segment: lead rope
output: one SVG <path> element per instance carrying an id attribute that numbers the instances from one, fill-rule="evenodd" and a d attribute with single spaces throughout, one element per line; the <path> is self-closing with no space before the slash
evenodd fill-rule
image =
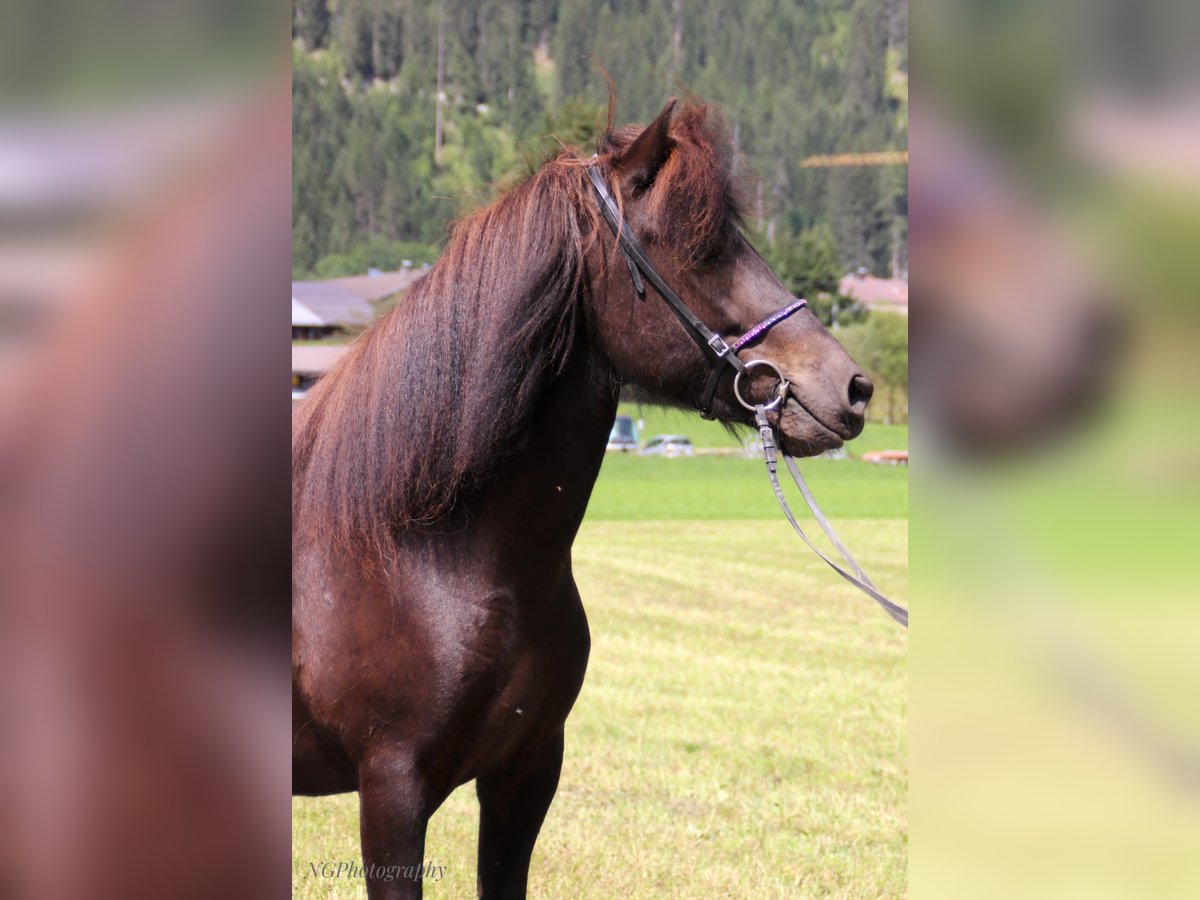
<path id="1" fill-rule="evenodd" d="M 847 581 L 875 600 L 893 619 L 904 627 L 908 628 L 908 610 L 892 602 L 877 589 L 869 577 L 838 538 L 813 496 L 794 461 L 785 455 L 785 462 L 796 484 L 819 525 L 854 573 L 848 572 L 823 553 L 806 534 L 797 521 L 788 504 L 777 474 L 777 448 L 773 428 L 768 421 L 766 408 L 762 404 L 755 406 L 756 423 L 762 440 L 764 459 L 776 498 L 785 516 L 798 535 L 818 556 Z"/>

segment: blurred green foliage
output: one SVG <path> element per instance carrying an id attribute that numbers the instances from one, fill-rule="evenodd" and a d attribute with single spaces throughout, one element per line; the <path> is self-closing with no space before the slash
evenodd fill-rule
<path id="1" fill-rule="evenodd" d="M 409 241 L 396 241 L 376 236 L 358 245 L 349 253 L 327 255 L 320 260 L 312 272 L 317 278 L 332 278 L 366 273 L 370 269 L 393 271 L 400 269 L 406 261 L 412 266 L 418 268 L 425 264 L 431 264 L 437 259 L 438 249 L 435 245 Z"/>
<path id="2" fill-rule="evenodd" d="M 868 411 L 877 416 L 882 414 L 887 423 L 907 422 L 908 410 L 908 318 L 888 312 L 869 315 L 865 322 L 838 330 L 838 339 L 859 364 L 868 372 L 876 387 L 875 397 Z"/>

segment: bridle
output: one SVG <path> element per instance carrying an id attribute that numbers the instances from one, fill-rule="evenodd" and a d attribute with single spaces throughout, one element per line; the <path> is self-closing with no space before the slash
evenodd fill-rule
<path id="1" fill-rule="evenodd" d="M 897 622 L 908 628 L 908 612 L 882 594 L 836 535 L 815 500 L 793 459 L 784 455 L 785 464 L 819 525 L 852 571 L 847 571 L 824 554 L 803 531 L 789 507 L 778 478 L 778 452 L 775 431 L 766 414 L 782 407 L 791 385 L 776 364 L 762 358 L 745 363 L 737 355 L 739 351 L 806 306 L 806 300 L 799 299 L 771 314 L 753 326 L 731 345 L 703 323 L 661 277 L 619 209 L 598 167 L 593 163 L 586 168 L 596 194 L 600 211 L 614 234 L 627 264 L 635 291 L 645 297 L 645 280 L 653 286 L 709 361 L 710 371 L 699 405 L 701 417 L 712 419 L 712 406 L 720 379 L 730 368 L 734 373 L 733 393 L 738 402 L 753 413 L 763 446 L 764 459 L 776 498 L 791 526 L 810 548 L 842 577 L 872 598 Z M 779 381 L 771 401 L 763 405 L 745 397 L 742 392 L 742 380 L 755 367 L 770 367 Z"/>
<path id="2" fill-rule="evenodd" d="M 661 277 L 621 213 L 598 168 L 593 164 L 586 169 L 598 197 L 600 210 L 616 237 L 629 269 L 635 290 L 639 296 L 645 297 L 645 286 L 642 276 L 657 290 L 690 337 L 699 347 L 709 361 L 710 373 L 698 407 L 701 416 L 706 419 L 714 419 L 711 410 L 720 378 L 728 368 L 735 372 L 735 396 L 744 407 L 753 411 L 755 405 L 743 398 L 740 392 L 741 379 L 753 368 L 767 365 L 776 372 L 780 385 L 775 397 L 766 408 L 772 410 L 782 405 L 789 385 L 779 369 L 767 360 L 758 360 L 746 364 L 736 355 L 741 349 L 764 335 L 773 327 L 807 306 L 807 300 L 799 299 L 761 320 L 730 345 L 721 335 L 705 326 Z"/>

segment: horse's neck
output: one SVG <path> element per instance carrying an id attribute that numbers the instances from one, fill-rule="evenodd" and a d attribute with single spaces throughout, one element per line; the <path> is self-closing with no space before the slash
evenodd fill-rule
<path id="1" fill-rule="evenodd" d="M 616 389 L 608 365 L 591 348 L 582 348 L 572 356 L 564 372 L 547 387 L 537 407 L 526 442 L 503 467 L 497 478 L 483 490 L 479 512 L 485 525 L 507 532 L 507 541 L 534 546 L 539 552 L 554 555 L 568 553 L 588 502 L 602 462 L 617 405 Z"/>

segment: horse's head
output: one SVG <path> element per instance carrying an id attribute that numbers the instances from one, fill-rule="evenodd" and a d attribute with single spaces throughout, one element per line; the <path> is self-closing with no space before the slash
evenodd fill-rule
<path id="1" fill-rule="evenodd" d="M 596 163 L 618 197 L 624 218 L 663 279 L 707 327 L 731 342 L 771 314 L 795 300 L 743 235 L 733 191 L 730 146 L 708 122 L 708 109 L 690 104 L 673 117 L 673 100 L 647 128 L 627 128 L 605 135 Z M 860 434 L 873 388 L 869 379 L 808 309 L 801 309 L 740 350 L 741 361 L 767 360 L 780 370 L 791 386 L 776 415 L 783 451 L 800 457 L 836 447 Z M 655 397 L 694 408 L 700 406 L 711 367 L 705 355 L 651 286 L 638 298 L 629 271 L 611 232 L 601 224 L 593 304 L 601 345 L 621 377 Z M 724 371 L 711 410 L 714 417 L 727 422 L 752 422 L 752 414 L 735 398 L 733 371 Z M 755 402 L 769 402 L 779 383 L 771 366 L 752 367 L 742 378 L 741 393 Z"/>

